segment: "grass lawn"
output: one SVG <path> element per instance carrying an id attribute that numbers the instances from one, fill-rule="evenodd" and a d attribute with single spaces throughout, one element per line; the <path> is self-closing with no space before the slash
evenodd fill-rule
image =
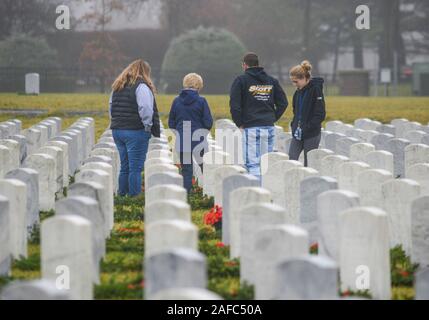
<path id="1" fill-rule="evenodd" d="M 115 225 L 111 237 L 107 242 L 107 255 L 101 266 L 101 284 L 95 287 L 95 299 L 142 299 L 144 284 L 143 260 L 144 244 L 144 196 L 137 199 L 115 198 Z M 66 128 L 79 118 L 85 115 L 93 116 L 96 121 L 97 139 L 109 125 L 108 108 L 108 95 L 94 94 L 44 94 L 40 96 L 27 96 L 12 94 L 0 94 L 0 112 L 9 109 L 38 109 L 46 110 L 45 114 L 34 117 L 0 113 L 0 121 L 15 118 L 22 120 L 25 128 L 50 116 L 59 116 L 63 118 L 63 128 Z M 228 299 L 249 299 L 253 297 L 253 289 L 247 285 L 239 286 L 239 261 L 229 259 L 229 249 L 222 246 L 220 234 L 211 226 L 204 225 L 202 215 L 212 207 L 212 201 L 203 198 L 201 192 L 191 197 L 192 213 L 192 220 L 198 226 L 200 239 L 199 250 L 206 255 L 209 275 L 209 289 Z M 326 97 L 328 120 L 341 120 L 347 123 L 351 123 L 358 118 L 366 117 L 386 123 L 395 118 L 405 118 L 425 124 L 429 123 L 429 98 L 418 98 L 414 97 L 398 98 Z M 413 266 L 400 248 L 394 248 L 391 253 L 392 285 L 392 298 L 397 299 L 409 299 L 414 296 L 413 277 L 416 266 Z M 40 277 L 40 238 L 39 231 L 35 230 L 29 244 L 29 258 L 16 261 L 13 266 L 12 276 L 0 278 L 0 288 L 11 281 L 18 279 L 35 279 Z M 213 114 L 216 119 L 229 117 L 228 96 L 207 96 Z M 158 103 L 162 118 L 165 125 L 171 102 L 175 96 L 159 95 Z M 293 114 L 289 108 L 284 118 L 279 124 L 286 128 Z M 50 212 L 41 214 L 43 220 L 54 214 Z"/>

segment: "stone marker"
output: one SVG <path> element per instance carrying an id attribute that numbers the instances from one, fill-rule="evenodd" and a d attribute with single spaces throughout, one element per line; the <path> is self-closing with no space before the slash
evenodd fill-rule
<path id="1" fill-rule="evenodd" d="M 15 259 L 26 258 L 27 256 L 27 210 L 26 212 L 27 204 L 26 205 L 27 197 L 27 185 L 21 181 L 14 179 L 2 179 L 0 182 L 0 194 L 9 199 L 9 217 L 10 253 Z"/>
<path id="2" fill-rule="evenodd" d="M 175 288 L 205 288 L 207 284 L 207 279 L 206 260 L 205 256 L 198 252 L 193 250 L 180 248 L 161 252 L 148 256 L 145 260 L 145 299 L 151 300 L 155 294 L 163 290 Z"/>
<path id="3" fill-rule="evenodd" d="M 10 139 L 18 142 L 19 144 L 19 165 L 21 165 L 27 155 L 27 138 L 23 135 L 12 135 L 10 138 Z"/>
<path id="4" fill-rule="evenodd" d="M 280 225 L 276 226 L 267 226 L 255 234 L 253 241 L 253 250 L 254 258 L 250 267 L 255 285 L 255 299 L 260 300 L 275 299 L 275 294 L 274 290 L 277 280 L 275 276 L 276 267 L 284 260 L 288 258 L 296 257 L 307 254 L 309 246 L 308 233 L 302 228 L 292 225 Z"/>
<path id="5" fill-rule="evenodd" d="M 171 250 L 175 248 L 185 248 L 197 251 L 198 249 L 198 228 L 193 224 L 187 221 L 179 220 L 160 220 L 158 221 L 152 222 L 146 225 L 145 232 L 145 257 L 147 257 L 158 252 L 166 250 Z"/>
<path id="6" fill-rule="evenodd" d="M 68 186 L 69 184 L 69 151 L 69 147 L 67 143 L 63 141 L 50 140 L 44 145 L 47 147 L 51 147 L 49 146 L 60 148 L 62 151 L 63 156 L 62 161 L 62 167 L 63 171 L 62 172 L 63 188 Z"/>
<path id="7" fill-rule="evenodd" d="M 338 139 L 336 142 L 336 153 L 343 156 L 350 157 L 350 153 L 352 145 L 360 143 L 360 140 L 355 138 L 347 137 L 343 137 L 345 138 Z"/>
<path id="8" fill-rule="evenodd" d="M 411 258 L 414 263 L 418 263 L 421 268 L 425 268 L 429 266 L 429 200 L 429 196 L 424 196 L 416 199 L 411 203 L 411 223 L 412 241 L 412 245 Z"/>
<path id="9" fill-rule="evenodd" d="M 417 164 L 412 166 L 407 169 L 407 178 L 408 178 L 415 181 L 419 183 L 421 187 L 421 195 L 429 195 L 429 163 L 425 163 L 421 164 Z"/>
<path id="10" fill-rule="evenodd" d="M 3 145 L 0 145 L 0 163 L 2 164 L 0 167 L 0 179 L 3 178 L 6 174 L 8 172 L 12 170 L 11 155 L 10 149 L 7 147 Z"/>
<path id="11" fill-rule="evenodd" d="M 210 196 L 214 196 L 214 187 L 215 183 L 214 174 L 216 169 L 221 166 L 230 163 L 230 155 L 225 152 L 215 151 L 217 152 L 211 152 L 205 153 L 203 158 L 204 174 L 203 172 L 204 180 L 203 191 L 206 195 Z"/>
<path id="12" fill-rule="evenodd" d="M 91 181 L 80 181 L 82 182 L 77 182 L 71 185 L 68 190 L 68 196 L 81 196 L 88 197 L 98 202 L 99 209 L 103 216 L 104 224 L 104 234 L 105 238 L 108 238 L 110 234 L 110 226 L 109 222 L 113 214 L 109 205 L 109 198 L 105 188 L 99 183 Z"/>
<path id="13" fill-rule="evenodd" d="M 55 216 L 44 221 L 41 226 L 41 267 L 43 279 L 57 281 L 60 273 L 69 277 L 70 291 L 69 289 L 70 298 L 74 300 L 91 300 L 93 297 L 93 285 L 94 265 L 91 229 L 91 224 L 89 220 L 75 215 L 65 215 L 63 216 Z"/>
<path id="14" fill-rule="evenodd" d="M 9 285 L 2 291 L 0 296 L 0 300 L 57 300 L 69 300 L 70 298 L 67 290 L 65 289 L 61 290 L 57 288 L 55 281 L 50 281 L 41 279 L 43 280 L 23 281 L 18 281 L 14 282 Z"/>
<path id="15" fill-rule="evenodd" d="M 342 190 L 332 190 L 321 193 L 317 198 L 317 207 L 319 236 L 319 253 L 330 257 L 339 262 L 339 237 L 340 233 L 339 226 L 339 217 L 341 212 L 343 211 L 360 205 L 360 200 L 357 194 L 350 191 Z"/>
<path id="16" fill-rule="evenodd" d="M 280 152 L 270 152 L 272 153 L 267 153 L 261 156 L 261 175 L 262 175 L 266 174 L 271 166 L 280 161 L 284 161 L 289 160 L 289 158 L 288 154 Z"/>
<path id="17" fill-rule="evenodd" d="M 366 157 L 368 153 L 375 151 L 375 146 L 369 143 L 357 143 L 350 146 L 350 160 L 353 161 L 364 162 L 366 161 Z"/>
<path id="18" fill-rule="evenodd" d="M 355 292 L 368 290 L 374 299 L 391 299 L 391 280 L 388 221 L 386 212 L 378 208 L 372 207 L 358 207 L 343 211 L 340 215 L 340 250 L 339 248 L 341 289 L 343 291 L 350 290 Z"/>
<path id="19" fill-rule="evenodd" d="M 12 170 L 16 169 L 21 166 L 19 165 L 21 164 L 20 157 L 20 146 L 18 142 L 14 140 L 10 139 L 2 139 L 4 140 L 0 140 L 0 145 L 6 146 L 9 149 L 10 153 L 9 169 Z"/>
<path id="20" fill-rule="evenodd" d="M 408 169 L 412 166 L 416 164 L 427 163 L 429 163 L 429 146 L 427 146 L 423 144 L 412 144 L 408 146 L 404 149 L 405 155 L 405 176 L 407 176 Z"/>
<path id="21" fill-rule="evenodd" d="M 359 182 L 358 180 L 359 174 L 372 168 L 369 165 L 363 162 L 344 162 L 339 168 L 339 176 L 338 183 L 340 189 L 347 190 L 355 192 L 359 192 Z"/>
<path id="22" fill-rule="evenodd" d="M 306 168 L 298 167 L 289 170 L 284 173 L 285 189 L 284 193 L 285 197 L 284 203 L 283 207 L 285 208 L 285 219 L 286 223 L 291 224 L 299 224 L 300 206 L 301 202 L 300 201 L 301 196 L 300 187 L 302 181 L 307 178 L 316 176 L 320 175 L 316 170 L 311 168 Z"/>
<path id="23" fill-rule="evenodd" d="M 26 201 L 27 227 L 29 234 L 32 230 L 34 225 L 38 224 L 40 220 L 39 215 L 39 185 L 38 176 L 39 176 L 37 171 L 29 168 L 20 168 L 9 172 L 5 177 L 7 179 L 15 179 L 20 181 L 26 184 L 27 188 L 26 197 Z"/>
<path id="24" fill-rule="evenodd" d="M 429 300 L 429 268 L 427 268 L 419 271 L 415 276 L 415 284 L 416 300 Z"/>
<path id="25" fill-rule="evenodd" d="M 108 224 L 109 230 L 113 230 L 114 220 L 114 204 L 113 193 L 111 187 L 111 181 L 110 177 L 108 173 L 102 170 L 92 169 L 85 169 L 78 172 L 75 177 L 75 182 L 96 182 L 102 186 L 106 189 L 106 193 L 105 197 L 107 200 L 102 204 L 106 206 L 105 210 L 107 210 L 108 218 L 105 222 Z"/>
<path id="26" fill-rule="evenodd" d="M 100 282 L 100 261 L 105 254 L 106 248 L 105 249 L 104 226 L 104 218 L 99 210 L 98 203 L 94 200 L 88 197 L 80 196 L 70 196 L 60 201 L 57 201 L 55 211 L 58 216 L 68 215 L 79 216 L 86 219 L 91 222 L 91 229 L 93 253 L 93 257 L 94 261 L 93 265 L 94 269 L 93 274 L 93 279 L 94 283 L 99 284 Z"/>
<path id="27" fill-rule="evenodd" d="M 171 200 L 176 200 L 181 201 L 187 203 L 187 194 L 186 190 L 182 187 L 175 185 L 159 185 L 149 189 L 145 193 L 145 207 L 152 203 L 156 201 Z"/>
<path id="28" fill-rule="evenodd" d="M 383 198 L 382 187 L 383 183 L 393 179 L 393 175 L 390 171 L 376 169 L 366 170 L 359 174 L 358 181 L 358 193 L 361 198 L 361 206 L 369 206 L 382 207 L 383 203 Z"/>
<path id="29" fill-rule="evenodd" d="M 159 173 L 153 174 L 149 177 L 148 181 L 148 185 L 146 189 L 144 190 L 148 190 L 153 187 L 160 185 L 172 184 L 178 186 L 183 187 L 183 178 L 181 174 L 169 172 L 164 172 L 166 173 Z"/>
<path id="30" fill-rule="evenodd" d="M 282 300 L 335 300 L 338 296 L 338 268 L 336 263 L 328 257 L 322 256 L 303 256 L 301 257 L 288 259 L 279 264 L 276 269 L 275 276 L 275 299 Z"/>
<path id="31" fill-rule="evenodd" d="M 372 137 L 370 142 L 375 146 L 376 150 L 389 151 L 388 142 L 393 139 L 395 138 L 395 136 L 390 134 L 388 134 L 384 133 L 386 134 L 381 134 L 375 135 Z"/>
<path id="32" fill-rule="evenodd" d="M 155 201 L 151 203 L 146 207 L 145 212 L 145 223 L 147 224 L 158 221 L 163 220 L 181 220 L 191 222 L 191 209 L 189 205 L 185 202 L 180 201 L 176 200 L 164 200 L 160 201 Z"/>
<path id="33" fill-rule="evenodd" d="M 39 95 L 40 93 L 40 77 L 38 73 L 29 73 L 25 75 L 25 91 L 27 95 Z"/>
<path id="34" fill-rule="evenodd" d="M 284 174 L 289 170 L 293 168 L 299 167 L 303 167 L 303 164 L 297 161 L 289 160 L 277 162 L 268 168 L 267 173 L 262 176 L 262 187 L 270 191 L 272 195 L 273 204 L 274 203 L 284 207 L 285 199 L 284 201 L 285 183 L 288 181 L 284 181 Z"/>
<path id="35" fill-rule="evenodd" d="M 391 248 L 400 245 L 409 256 L 411 253 L 411 202 L 420 195 L 420 186 L 416 181 L 405 179 L 396 179 L 394 180 L 389 180 L 382 185 L 382 191 L 383 199 L 382 208 L 387 212 L 388 216 Z"/>
<path id="36" fill-rule="evenodd" d="M 373 169 L 379 169 L 388 171 L 393 173 L 394 171 L 394 159 L 393 154 L 387 151 L 379 150 L 377 151 L 371 152 L 367 154 L 366 154 L 364 162 L 368 163 L 371 167 Z"/>
<path id="37" fill-rule="evenodd" d="M 46 154 L 52 157 L 55 161 L 56 169 L 55 168 L 56 176 L 56 192 L 61 192 L 63 188 L 63 169 L 64 171 L 63 164 L 64 155 L 61 148 L 52 146 L 47 146 L 40 148 L 38 151 L 39 154 Z"/>
<path id="38" fill-rule="evenodd" d="M 388 141 L 387 146 L 388 151 L 392 153 L 394 158 L 394 174 L 395 178 L 399 177 L 404 178 L 405 176 L 405 148 L 411 143 L 407 140 L 401 139 L 392 139 Z"/>
<path id="39" fill-rule="evenodd" d="M 314 176 L 313 177 L 309 177 L 303 180 L 300 185 L 300 205 L 299 222 L 302 227 L 306 229 L 309 234 L 309 239 L 311 245 L 317 242 L 319 238 L 317 206 L 317 200 L 319 195 L 326 191 L 338 189 L 338 184 L 335 178 Z"/>
<path id="40" fill-rule="evenodd" d="M 252 175 L 246 174 L 240 174 L 227 177 L 223 181 L 223 193 L 222 228 L 222 242 L 227 245 L 231 244 L 230 243 L 230 225 L 231 195 L 232 191 L 242 187 L 258 187 L 260 183 L 258 179 Z"/>
<path id="41" fill-rule="evenodd" d="M 321 169 L 320 174 L 323 176 L 329 176 L 339 180 L 339 169 L 342 164 L 346 162 L 349 162 L 349 158 L 345 157 L 346 156 L 334 155 L 331 155 L 324 157 L 321 162 Z"/>
<path id="42" fill-rule="evenodd" d="M 50 140 L 53 141 L 59 141 L 64 142 L 68 144 L 68 152 L 69 156 L 68 159 L 69 163 L 68 165 L 69 171 L 68 175 L 70 176 L 74 175 L 75 171 L 78 169 L 79 165 L 78 161 L 76 156 L 72 156 L 76 154 L 77 154 L 77 140 L 69 136 L 61 135 L 62 136 L 57 136 Z"/>
<path id="43" fill-rule="evenodd" d="M 240 257 L 240 217 L 239 215 L 242 209 L 252 204 L 267 203 L 271 203 L 271 195 L 269 191 L 265 189 L 257 187 L 243 187 L 235 190 L 231 192 L 230 199 L 230 258 L 236 258 Z"/>
<path id="44" fill-rule="evenodd" d="M 168 289 L 160 291 L 153 296 L 152 300 L 194 300 L 192 301 L 199 300 L 223 300 L 222 297 L 206 289 L 196 288 L 171 288 L 173 289 Z"/>
<path id="45" fill-rule="evenodd" d="M 10 274 L 11 261 L 10 246 L 11 246 L 10 241 L 10 225 L 9 200 L 5 196 L 0 193 L 0 276 L 9 276 Z"/>
<path id="46" fill-rule="evenodd" d="M 247 172 L 243 167 L 235 165 L 224 165 L 214 170 L 214 201 L 215 205 L 219 205 L 219 206 L 223 207 L 223 181 L 230 176 L 244 174 Z"/>
<path id="47" fill-rule="evenodd" d="M 274 204 L 264 203 L 259 203 L 244 207 L 239 213 L 240 221 L 240 252 L 241 256 L 240 265 L 240 278 L 241 282 L 247 281 L 250 284 L 254 284 L 254 274 L 252 268 L 255 258 L 253 250 L 253 245 L 255 237 L 258 231 L 267 226 L 281 224 L 285 224 L 284 212 L 284 208 Z"/>
<path id="48" fill-rule="evenodd" d="M 45 154 L 32 154 L 27 157 L 24 162 L 23 167 L 24 167 L 36 170 L 39 174 L 39 211 L 49 211 L 54 209 L 55 203 L 55 194 L 57 190 L 56 176 L 56 165 L 55 160 L 52 156 Z"/>

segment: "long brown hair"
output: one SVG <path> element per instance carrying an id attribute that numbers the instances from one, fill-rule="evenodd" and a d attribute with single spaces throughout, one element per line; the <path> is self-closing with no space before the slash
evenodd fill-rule
<path id="1" fill-rule="evenodd" d="M 125 86 L 129 85 L 133 85 L 139 80 L 144 81 L 155 94 L 156 89 L 151 79 L 151 68 L 149 64 L 145 61 L 141 59 L 138 59 L 125 68 L 117 78 L 112 85 L 113 92 L 121 91 Z"/>

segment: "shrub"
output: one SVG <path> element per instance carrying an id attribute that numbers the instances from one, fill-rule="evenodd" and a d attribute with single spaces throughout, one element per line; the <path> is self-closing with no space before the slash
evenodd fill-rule
<path id="1" fill-rule="evenodd" d="M 240 62 L 246 49 L 240 40 L 232 33 L 223 29 L 199 27 L 184 34 L 173 40 L 168 49 L 163 62 L 161 72 L 161 84 L 160 89 L 170 93 L 177 93 L 182 87 L 182 79 L 187 73 L 196 72 L 203 76 L 205 84 L 206 92 L 215 94 L 229 91 L 229 87 L 234 77 L 241 72 L 240 66 Z"/>

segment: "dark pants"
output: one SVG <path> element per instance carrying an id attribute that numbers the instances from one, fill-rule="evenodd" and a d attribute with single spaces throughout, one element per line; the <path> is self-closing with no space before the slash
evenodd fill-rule
<path id="1" fill-rule="evenodd" d="M 289 151 L 289 159 L 298 161 L 302 151 L 304 151 L 305 164 L 304 162 L 305 167 L 307 167 L 308 166 L 307 155 L 308 152 L 317 148 L 318 150 L 321 139 L 321 133 L 317 136 L 312 138 L 306 139 L 299 141 L 294 138 L 292 138 Z"/>
<path id="2" fill-rule="evenodd" d="M 149 140 L 151 137 L 151 133 L 143 130 L 121 130 L 115 129 L 111 131 L 120 156 L 121 167 L 119 177 L 119 183 L 118 194 L 121 196 L 129 195 L 130 196 L 136 196 L 140 194 L 142 190 L 142 172 L 148 149 Z"/>
<path id="3" fill-rule="evenodd" d="M 183 178 L 184 187 L 189 195 L 190 191 L 191 193 L 192 188 L 193 170 L 194 160 L 192 156 L 192 153 L 185 152 L 181 152 L 180 155 L 181 169 L 181 171 Z M 201 167 L 201 171 L 203 171 L 203 166 L 202 162 L 197 164 Z M 204 152 L 202 152 L 203 156 Z M 202 155 L 201 158 L 202 160 Z"/>

